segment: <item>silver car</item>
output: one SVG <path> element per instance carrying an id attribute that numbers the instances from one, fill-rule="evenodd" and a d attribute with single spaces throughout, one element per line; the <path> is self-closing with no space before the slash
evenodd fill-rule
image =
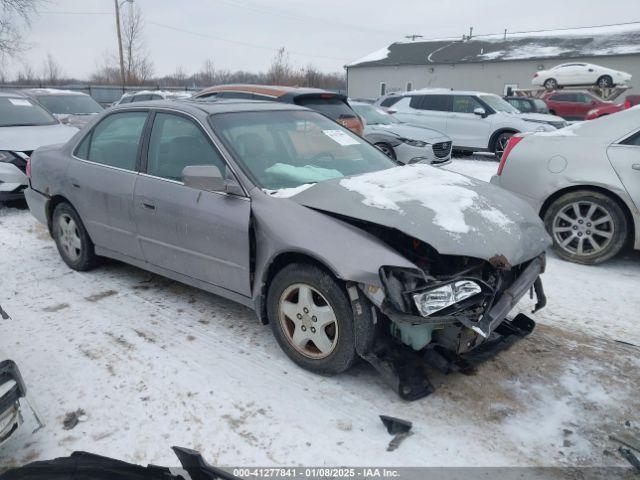
<path id="1" fill-rule="evenodd" d="M 348 102 L 365 123 L 363 137 L 390 157 L 404 164 L 408 164 L 421 162 L 436 166 L 451 163 L 451 150 L 452 144 L 451 139 L 441 132 L 429 128 L 411 125 L 401 122 L 385 111 L 375 106 L 360 102 Z"/>
<path id="2" fill-rule="evenodd" d="M 89 122 L 93 116 L 104 110 L 101 105 L 94 100 L 91 96 L 85 93 L 77 91 L 65 90 L 47 88 L 26 89 L 21 92 L 37 102 L 64 124 L 68 124 L 78 128 L 81 128 Z"/>
<path id="3" fill-rule="evenodd" d="M 32 100 L 19 93 L 11 92 L 0 92 L 0 202 L 23 199 L 23 191 L 27 184 L 26 168 L 28 159 L 32 151 L 41 146 L 51 144 L 66 142 L 77 132 L 77 128 L 60 124 L 50 113 Z"/>
<path id="4" fill-rule="evenodd" d="M 490 182 L 517 193 L 528 202 L 544 220 L 547 229 L 553 238 L 554 248 L 560 257 L 577 263 L 594 264 L 603 262 L 617 254 L 628 243 L 640 250 L 640 107 L 636 107 L 613 115 L 572 125 L 556 132 L 535 134 L 512 138 L 497 173 Z"/>
<path id="5" fill-rule="evenodd" d="M 512 307 L 533 285 L 542 298 L 540 275 L 544 268 L 544 251 L 550 242 L 539 218 L 527 204 L 514 195 L 489 184 L 423 164 L 401 166 L 355 134 L 319 113 L 290 104 L 241 100 L 222 100 L 213 102 L 181 101 L 146 102 L 112 108 L 63 146 L 40 148 L 31 157 L 31 177 L 26 196 L 32 214 L 49 227 L 63 260 L 73 269 L 83 271 L 95 266 L 100 256 L 117 259 L 236 301 L 254 309 L 262 322 L 269 323 L 281 347 L 296 364 L 315 372 L 333 374 L 347 370 L 360 355 L 384 371 L 379 355 L 398 346 L 414 353 L 437 347 L 458 354 L 474 349 L 496 334 Z"/>

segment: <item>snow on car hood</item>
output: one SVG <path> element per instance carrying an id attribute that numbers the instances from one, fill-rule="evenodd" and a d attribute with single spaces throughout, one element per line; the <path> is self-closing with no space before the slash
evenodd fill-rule
<path id="1" fill-rule="evenodd" d="M 555 115 L 539 113 L 523 113 L 517 115 L 523 119 L 528 121 L 541 122 L 566 122 L 563 118 Z"/>
<path id="2" fill-rule="evenodd" d="M 53 144 L 63 143 L 70 139 L 78 130 L 77 128 L 60 124 L 53 125 L 33 126 L 28 126 L 0 127 L 0 150 L 23 151 L 30 151 L 42 146 Z"/>
<path id="3" fill-rule="evenodd" d="M 308 207 L 366 221 L 393 228 L 429 244 L 441 254 L 450 255 L 464 255 L 488 260 L 497 255 L 504 255 L 513 266 L 537 256 L 550 245 L 550 240 L 541 221 L 529 205 L 512 194 L 492 185 L 452 172 L 421 164 L 415 164 L 354 176 L 320 182 L 292 196 L 291 200 Z"/>
<path id="4" fill-rule="evenodd" d="M 382 125 L 375 124 L 366 126 L 365 129 L 373 133 L 378 132 L 396 135 L 397 136 L 403 138 L 423 141 L 431 144 L 441 142 L 450 141 L 450 139 L 443 133 L 433 129 L 407 124 L 399 124 Z"/>

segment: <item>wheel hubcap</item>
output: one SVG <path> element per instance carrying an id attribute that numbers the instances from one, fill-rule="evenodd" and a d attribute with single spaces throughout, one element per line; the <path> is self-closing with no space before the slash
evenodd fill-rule
<path id="1" fill-rule="evenodd" d="M 497 139 L 495 150 L 495 155 L 499 158 L 501 158 L 503 154 L 508 142 L 510 138 L 510 136 L 506 136 L 502 135 Z"/>
<path id="2" fill-rule="evenodd" d="M 599 253 L 608 247 L 613 239 L 615 231 L 613 219 L 608 211 L 602 206 L 590 201 L 578 201 L 565 206 L 554 218 L 552 229 L 552 233 L 557 244 L 564 250 L 576 255 L 593 255 Z"/>
<path id="3" fill-rule="evenodd" d="M 68 214 L 64 214 L 59 217 L 58 226 L 58 237 L 59 243 L 68 258 L 72 261 L 77 261 L 81 254 L 81 240 L 77 226 L 74 220 Z"/>
<path id="4" fill-rule="evenodd" d="M 322 295 L 315 289 L 309 285 L 300 283 L 289 286 L 281 296 L 279 304 L 279 320 L 286 339 L 293 346 L 296 351 L 309 358 L 316 359 L 323 359 L 332 353 L 336 346 L 338 338 L 338 323 L 333 309 Z"/>

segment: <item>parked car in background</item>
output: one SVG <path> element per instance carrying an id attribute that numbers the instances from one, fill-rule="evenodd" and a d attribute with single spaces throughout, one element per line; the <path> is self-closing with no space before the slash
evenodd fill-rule
<path id="1" fill-rule="evenodd" d="M 403 93 L 391 93 L 380 97 L 374 102 L 374 105 L 388 109 L 392 109 L 393 105 L 403 98 Z"/>
<path id="2" fill-rule="evenodd" d="M 429 128 L 410 125 L 401 122 L 385 111 L 370 104 L 351 101 L 350 105 L 364 121 L 364 138 L 376 146 L 391 158 L 405 164 L 421 162 L 436 166 L 451 163 L 452 140 L 441 132 Z"/>
<path id="3" fill-rule="evenodd" d="M 269 323 L 281 348 L 297 365 L 316 373 L 335 374 L 345 371 L 361 356 L 365 357 L 381 334 L 389 347 L 421 351 L 435 346 L 456 356 L 499 336 L 497 330 L 519 299 L 534 286 L 541 302 L 545 250 L 550 242 L 540 219 L 522 199 L 490 184 L 424 164 L 401 166 L 357 135 L 314 110 L 276 102 L 233 100 L 214 102 L 149 102 L 111 108 L 66 144 L 37 150 L 31 158 L 30 188 L 25 192 L 31 213 L 50 229 L 64 263 L 82 272 L 95 266 L 99 256 L 111 257 L 228 298 L 254 309 L 262 321 Z M 409 383 L 397 392 L 408 397 L 415 385 Z"/>
<path id="4" fill-rule="evenodd" d="M 618 253 L 628 241 L 640 250 L 640 107 L 634 107 L 610 117 L 572 125 L 556 132 L 513 137 L 510 141 L 497 173 L 490 182 L 516 193 L 529 202 L 544 220 L 547 229 L 553 238 L 554 248 L 560 257 L 577 263 L 594 264 L 604 262 Z"/>
<path id="5" fill-rule="evenodd" d="M 522 113 L 534 113 L 549 114 L 549 110 L 546 104 L 542 99 L 520 96 L 505 96 L 503 98 Z"/>
<path id="6" fill-rule="evenodd" d="M 143 91 L 128 92 L 124 94 L 118 101 L 113 104 L 114 105 L 124 104 L 137 102 L 155 100 L 170 100 L 190 98 L 192 96 L 191 92 L 183 91 L 174 91 L 152 90 L 141 90 Z"/>
<path id="7" fill-rule="evenodd" d="M 597 108 L 613 105 L 613 102 L 605 101 L 587 91 L 567 91 L 557 90 L 559 91 L 546 92 L 542 97 L 548 107 L 550 113 L 561 117 L 567 120 L 585 120 L 590 110 Z"/>
<path id="8" fill-rule="evenodd" d="M 530 114 L 532 118 L 526 118 L 510 104 L 497 95 L 472 91 L 454 91 L 442 89 L 418 90 L 403 94 L 401 99 L 393 104 L 394 116 L 400 120 L 410 124 L 429 127 L 443 132 L 452 139 L 454 150 L 473 152 L 478 151 L 490 151 L 500 158 L 508 140 L 514 133 L 534 131 L 552 131 L 557 129 L 546 121 L 534 117 L 541 114 Z"/>
<path id="9" fill-rule="evenodd" d="M 28 158 L 36 148 L 45 145 L 65 142 L 77 132 L 77 128 L 61 124 L 57 119 L 36 102 L 21 94 L 13 92 L 0 92 L 0 201 L 18 200 L 24 198 L 23 191 L 27 184 L 26 170 Z"/>
<path id="10" fill-rule="evenodd" d="M 554 90 L 563 86 L 578 86 L 595 85 L 601 88 L 607 88 L 619 85 L 628 84 L 632 78 L 631 74 L 601 66 L 587 63 L 564 63 L 556 66 L 548 70 L 541 70 L 535 73 L 532 80 L 532 84 L 538 86 L 543 86 L 549 90 Z"/>
<path id="11" fill-rule="evenodd" d="M 615 104 L 613 103 L 598 107 L 591 110 L 587 113 L 586 120 L 592 120 L 599 117 L 609 115 L 632 107 L 633 106 L 640 104 L 640 95 L 628 95 L 623 103 Z"/>
<path id="12" fill-rule="evenodd" d="M 363 124 L 361 120 L 349 105 L 346 95 L 330 92 L 322 89 L 263 85 L 239 85 L 224 85 L 207 88 L 195 94 L 194 99 L 240 99 L 274 101 L 298 105 L 310 108 L 323 114 L 359 135 L 363 134 Z"/>
<path id="13" fill-rule="evenodd" d="M 80 128 L 90 121 L 94 116 L 103 110 L 102 106 L 94 100 L 91 96 L 81 92 L 75 91 L 43 88 L 41 89 L 28 89 L 21 92 L 36 101 L 59 120 L 64 123 Z"/>

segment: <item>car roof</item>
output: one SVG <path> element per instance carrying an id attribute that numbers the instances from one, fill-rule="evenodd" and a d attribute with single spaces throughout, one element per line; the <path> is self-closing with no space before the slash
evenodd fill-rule
<path id="1" fill-rule="evenodd" d="M 0 97 L 13 97 L 11 98 L 19 97 L 26 98 L 26 96 L 22 93 L 15 91 L 0 91 Z"/>
<path id="2" fill-rule="evenodd" d="M 244 84 L 231 84 L 227 85 L 220 85 L 206 88 L 196 94 L 197 95 L 201 95 L 207 93 L 224 92 L 229 91 L 253 93 L 270 96 L 278 98 L 288 94 L 300 95 L 329 93 L 337 96 L 342 95 L 322 89 L 307 87 L 281 86 L 273 85 Z"/>
<path id="3" fill-rule="evenodd" d="M 192 99 L 173 99 L 169 100 L 154 100 L 131 103 L 116 106 L 111 108 L 110 111 L 134 110 L 142 108 L 174 109 L 179 111 L 192 112 L 198 111 L 207 114 L 214 114 L 236 112 L 261 111 L 303 110 L 310 110 L 306 108 L 291 104 L 270 101 L 237 99 L 202 100 Z"/>
<path id="4" fill-rule="evenodd" d="M 33 88 L 31 89 L 25 89 L 24 92 L 28 95 L 75 95 L 90 96 L 83 92 L 78 91 L 58 89 L 46 88 Z"/>
<path id="5" fill-rule="evenodd" d="M 466 95 L 473 96 L 488 95 L 499 96 L 492 93 L 479 91 L 463 90 L 455 90 L 443 88 L 434 88 L 432 89 L 424 89 L 411 91 L 404 94 L 405 96 L 420 95 L 440 95 L 444 94 L 453 95 Z"/>

